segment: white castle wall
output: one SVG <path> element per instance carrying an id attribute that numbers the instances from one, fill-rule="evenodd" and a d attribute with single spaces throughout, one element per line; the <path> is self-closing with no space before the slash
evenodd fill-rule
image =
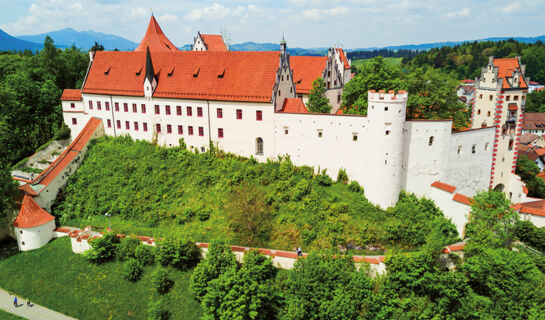
<path id="1" fill-rule="evenodd" d="M 18 245 L 20 251 L 25 251 L 37 249 L 48 243 L 54 236 L 55 222 L 56 221 L 52 220 L 51 221 L 43 225 L 31 228 L 19 228 L 15 227 L 14 231 Z"/>
<path id="2" fill-rule="evenodd" d="M 474 196 L 478 191 L 487 190 L 489 185 L 492 162 L 493 144 L 495 132 L 495 127 L 486 127 L 488 128 L 477 129 L 453 133 L 451 136 L 450 146 L 448 152 L 448 165 L 445 179 L 440 181 L 453 185 L 457 187 L 457 192 L 470 197 Z"/>
<path id="3" fill-rule="evenodd" d="M 470 211 L 470 206 L 466 204 L 453 200 L 454 193 L 449 192 L 441 189 L 431 187 L 433 188 L 428 188 L 429 192 L 427 196 L 434 201 L 437 206 L 441 209 L 445 217 L 452 220 L 455 225 L 459 235 L 463 238 L 465 230 L 465 226 L 467 222 L 467 218 Z"/>
<path id="4" fill-rule="evenodd" d="M 397 202 L 402 185 L 402 169 L 404 150 L 404 140 L 403 142 L 407 93 L 403 92 L 395 95 L 392 90 L 389 94 L 369 91 L 368 102 L 368 129 L 365 138 L 365 160 L 364 165 L 366 169 L 363 182 L 366 198 L 384 208 L 392 206 Z"/>

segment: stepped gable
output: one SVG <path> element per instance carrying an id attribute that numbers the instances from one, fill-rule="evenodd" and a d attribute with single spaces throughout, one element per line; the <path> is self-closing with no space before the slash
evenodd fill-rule
<path id="1" fill-rule="evenodd" d="M 82 97 L 81 90 L 79 89 L 64 89 L 64 90 L 61 97 L 61 101 L 82 101 Z"/>
<path id="2" fill-rule="evenodd" d="M 285 98 L 284 103 L 282 109 L 278 112 L 289 113 L 309 113 L 302 99 L 303 98 Z"/>
<path id="3" fill-rule="evenodd" d="M 518 70 L 522 72 L 521 66 L 518 58 L 495 58 L 493 62 L 498 69 L 498 79 L 503 79 L 502 89 L 510 89 L 511 87 L 506 78 L 511 78 L 514 71 L 518 68 Z M 522 89 L 527 89 L 528 87 L 523 76 L 519 77 L 519 87 Z"/>
<path id="4" fill-rule="evenodd" d="M 340 58 L 344 65 L 344 69 L 350 69 L 350 64 L 349 64 L 347 59 L 342 48 L 338 48 L 335 50 L 337 50 L 340 56 Z"/>
<path id="5" fill-rule="evenodd" d="M 228 51 L 227 47 L 221 35 L 204 34 L 200 34 L 201 37 L 208 51 Z"/>
<path id="6" fill-rule="evenodd" d="M 296 88 L 296 93 L 308 94 L 312 88 L 312 84 L 317 78 L 322 77 L 325 70 L 328 58 L 327 57 L 309 56 L 290 56 L 290 65 L 293 71 L 293 80 L 295 84 Z"/>
<path id="7" fill-rule="evenodd" d="M 158 83 L 152 97 L 229 101 L 264 102 L 272 102 L 272 93 L 275 84 L 280 52 L 222 51 L 178 51 L 176 52 L 151 52 L 151 58 Z M 98 51 L 95 56 L 82 91 L 83 93 L 134 96 L 144 96 L 143 84 L 146 74 L 146 52 L 128 52 Z"/>
<path id="8" fill-rule="evenodd" d="M 38 205 L 31 196 L 25 195 L 23 199 L 22 205 L 19 213 L 16 219 L 13 224 L 14 227 L 21 228 L 31 228 L 35 227 L 40 226 L 51 221 L 55 219 L 52 215 Z"/>
<path id="9" fill-rule="evenodd" d="M 166 36 L 163 32 L 153 15 L 152 15 L 145 35 L 139 45 L 134 51 L 137 52 L 145 52 L 148 46 L 151 52 L 165 52 L 180 51 Z"/>

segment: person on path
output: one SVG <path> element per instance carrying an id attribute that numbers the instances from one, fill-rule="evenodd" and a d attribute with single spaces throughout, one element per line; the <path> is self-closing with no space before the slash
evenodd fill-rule
<path id="1" fill-rule="evenodd" d="M 28 299 L 27 302 L 27 307 L 32 307 L 33 306 L 30 301 L 30 299 Z"/>
<path id="2" fill-rule="evenodd" d="M 15 295 L 13 303 L 15 307 L 18 307 L 18 303 L 17 298 Z"/>
<path id="3" fill-rule="evenodd" d="M 296 252 L 298 256 L 302 256 L 302 251 L 300 247 L 298 247 L 296 251 Z"/>

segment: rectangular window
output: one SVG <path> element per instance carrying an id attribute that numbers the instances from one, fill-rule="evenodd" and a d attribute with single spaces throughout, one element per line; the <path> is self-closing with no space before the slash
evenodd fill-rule
<path id="1" fill-rule="evenodd" d="M 172 126 L 169 124 L 167 124 L 167 133 L 170 134 L 172 133 Z"/>
<path id="2" fill-rule="evenodd" d="M 457 154 L 460 155 L 461 154 L 462 146 L 460 146 L 462 145 L 458 146 L 457 150 Z"/>
<path id="3" fill-rule="evenodd" d="M 514 97 L 514 101 L 518 101 L 519 97 L 520 96 L 516 95 Z"/>
<path id="4" fill-rule="evenodd" d="M 218 128 L 218 138 L 222 138 L 224 137 L 223 132 L 223 128 Z"/>
<path id="5" fill-rule="evenodd" d="M 112 124 L 110 119 L 107 119 L 107 127 L 110 128 L 111 128 Z"/>
<path id="6" fill-rule="evenodd" d="M 147 123 L 145 121 L 143 124 L 143 131 L 146 132 L 148 131 Z"/>
<path id="7" fill-rule="evenodd" d="M 76 118 L 72 118 L 72 125 L 77 125 L 77 119 Z"/>
<path id="8" fill-rule="evenodd" d="M 192 136 L 193 134 L 193 127 L 192 126 L 188 126 L 188 134 Z"/>
<path id="9" fill-rule="evenodd" d="M 178 134 L 181 135 L 183 134 L 183 126 L 182 125 L 178 125 Z"/>
<path id="10" fill-rule="evenodd" d="M 101 110 L 101 102 L 99 101 L 97 101 L 97 109 L 100 110 Z"/>
<path id="11" fill-rule="evenodd" d="M 176 111 L 178 116 L 181 116 L 182 114 L 182 107 L 180 106 L 176 106 Z"/>
<path id="12" fill-rule="evenodd" d="M 146 112 L 146 105 L 145 104 L 141 104 L 141 111 L 144 115 Z"/>
<path id="13" fill-rule="evenodd" d="M 119 112 L 119 103 L 117 102 L 114 103 L 115 111 L 118 112 Z"/>
<path id="14" fill-rule="evenodd" d="M 161 125 L 160 124 L 156 124 L 156 132 L 160 133 L 161 131 Z"/>
<path id="15" fill-rule="evenodd" d="M 155 106 L 155 114 L 160 114 L 160 110 L 159 105 L 155 105 L 154 108 Z"/>
<path id="16" fill-rule="evenodd" d="M 514 140 L 512 139 L 509 140 L 508 150 L 512 150 L 513 148 Z"/>
<path id="17" fill-rule="evenodd" d="M 120 120 L 117 120 L 116 123 L 116 127 L 119 129 L 121 129 L 121 124 Z"/>
<path id="18" fill-rule="evenodd" d="M 257 110 L 256 113 L 256 120 L 258 121 L 262 121 L 262 112 L 261 110 Z"/>
<path id="19" fill-rule="evenodd" d="M 188 107 L 190 106 L 186 107 L 186 112 L 187 116 L 192 116 L 192 107 Z"/>
<path id="20" fill-rule="evenodd" d="M 197 107 L 197 115 L 198 117 L 202 117 L 203 115 L 203 111 L 202 107 Z"/>
<path id="21" fill-rule="evenodd" d="M 110 110 L 110 106 L 109 102 L 105 102 L 105 107 L 106 111 L 109 111 Z"/>
<path id="22" fill-rule="evenodd" d="M 240 109 L 236 109 L 236 118 L 237 120 L 241 120 L 242 118 L 242 110 Z"/>
<path id="23" fill-rule="evenodd" d="M 475 154 L 476 152 L 476 145 L 474 145 L 476 144 L 472 145 L 472 154 Z"/>
<path id="24" fill-rule="evenodd" d="M 506 97 L 506 101 L 510 101 L 510 97 L 508 94 Z"/>
<path id="25" fill-rule="evenodd" d="M 170 115 L 171 114 L 171 110 L 169 105 L 166 105 L 165 108 L 165 113 L 166 115 Z"/>
<path id="26" fill-rule="evenodd" d="M 138 122 L 134 122 L 134 130 L 137 131 L 139 130 L 139 127 Z"/>
<path id="27" fill-rule="evenodd" d="M 135 103 L 132 104 L 133 113 L 137 113 L 137 104 Z"/>
<path id="28" fill-rule="evenodd" d="M 126 121 L 126 130 L 130 130 L 130 125 L 129 121 Z"/>
<path id="29" fill-rule="evenodd" d="M 203 127 L 199 127 L 198 129 L 199 133 L 199 136 L 204 136 L 204 128 Z"/>
<path id="30" fill-rule="evenodd" d="M 91 109 L 93 109 L 93 104 L 92 100 L 89 100 L 89 109 L 93 110 Z"/>
<path id="31" fill-rule="evenodd" d="M 71 103 L 71 108 L 75 108 L 75 103 Z"/>
<path id="32" fill-rule="evenodd" d="M 124 107 L 124 112 L 128 112 L 128 103 L 124 103 L 123 105 Z"/>
<path id="33" fill-rule="evenodd" d="M 217 118 L 223 118 L 223 115 L 222 108 L 217 108 Z"/>
<path id="34" fill-rule="evenodd" d="M 432 136 L 430 136 L 428 144 L 428 146 L 432 146 L 433 145 L 434 137 Z"/>

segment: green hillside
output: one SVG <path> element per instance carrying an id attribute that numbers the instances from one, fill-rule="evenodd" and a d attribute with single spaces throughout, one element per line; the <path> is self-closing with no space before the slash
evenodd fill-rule
<path id="1" fill-rule="evenodd" d="M 383 58 L 385 63 L 391 65 L 396 66 L 400 66 L 403 58 L 399 57 L 387 57 Z M 352 60 L 351 63 L 354 66 L 359 69 L 361 69 L 364 64 L 369 63 L 371 59 L 359 59 L 357 60 Z"/>
<path id="2" fill-rule="evenodd" d="M 53 211 L 63 225 L 84 226 L 88 225 L 104 227 L 111 223 L 114 231 L 156 236 L 169 234 L 186 235 L 197 241 L 220 239 L 233 243 L 292 250 L 295 246 L 303 246 L 307 250 L 314 248 L 364 247 L 368 245 L 380 245 L 385 249 L 393 247 L 411 249 L 424 243 L 426 235 L 434 228 L 442 228 L 445 244 L 456 239 L 454 224 L 446 220 L 430 200 L 420 200 L 413 196 L 403 194 L 396 208 L 384 211 L 369 203 L 358 184 L 334 182 L 326 175 L 314 175 L 311 167 L 294 167 L 289 159 L 276 162 L 259 163 L 255 160 L 214 151 L 202 154 L 194 153 L 184 149 L 159 147 L 143 141 L 134 142 L 128 137 L 104 137 L 92 144 L 85 160 L 61 194 Z M 111 221 L 106 221 L 105 212 L 112 214 Z"/>

